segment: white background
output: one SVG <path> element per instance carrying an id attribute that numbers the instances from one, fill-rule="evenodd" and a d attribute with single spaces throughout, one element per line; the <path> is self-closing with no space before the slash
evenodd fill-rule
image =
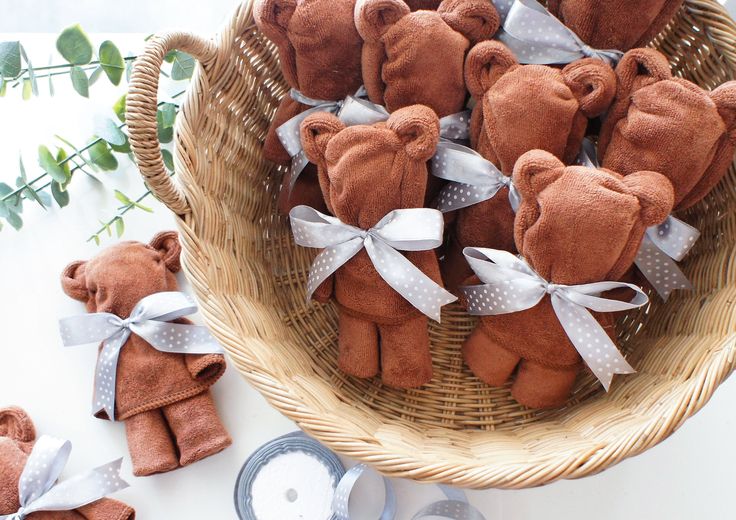
<path id="1" fill-rule="evenodd" d="M 117 204 L 111 190 L 117 187 L 133 197 L 143 192 L 142 184 L 135 170 L 127 165 L 118 172 L 104 174 L 105 186 L 78 174 L 71 185 L 72 206 L 45 212 L 28 205 L 24 215 L 26 226 L 20 234 L 6 226 L 0 234 L 0 406 L 16 404 L 29 410 L 40 432 L 71 439 L 75 446 L 67 474 L 128 454 L 122 426 L 93 419 L 88 414 L 95 357 L 94 347 L 63 350 L 59 342 L 56 319 L 81 312 L 83 307 L 62 294 L 57 280 L 62 269 L 71 260 L 89 258 L 100 249 L 84 240 L 98 227 L 97 220 L 113 217 Z M 639 457 L 624 462 L 602 474 L 579 481 L 567 481 L 532 490 L 468 492 L 470 500 L 489 520 L 562 519 L 733 519 L 732 499 L 736 457 L 735 438 L 736 383 L 732 380 L 722 385 L 709 405 L 666 442 Z M 117 496 L 137 509 L 139 519 L 235 519 L 232 496 L 236 475 L 247 456 L 263 443 L 296 427 L 271 407 L 231 369 L 213 390 L 224 421 L 234 439 L 234 445 L 223 453 L 173 473 L 145 478 L 133 478 L 127 459 L 123 471 L 132 486 Z M 235 4 L 229 0 L 209 0 L 205 2 L 162 0 L 128 0 L 124 2 L 95 0 L 0 0 L 0 41 L 21 38 L 37 66 L 47 64 L 53 49 L 53 36 L 9 33 L 42 32 L 58 33 L 65 26 L 79 21 L 90 33 L 133 32 L 139 35 L 92 34 L 95 43 L 110 37 L 125 51 L 138 52 L 142 36 L 162 29 L 179 28 L 210 36 L 226 19 Z M 38 143 L 53 144 L 56 133 L 82 144 L 93 133 L 93 113 L 111 114 L 109 108 L 126 87 L 112 88 L 103 81 L 92 87 L 92 100 L 83 100 L 69 90 L 67 77 L 57 81 L 57 97 L 50 98 L 42 81 L 41 97 L 24 103 L 15 89 L 0 101 L 0 180 L 12 184 L 17 174 L 17 154 L 22 151 L 30 175 L 38 171 L 35 160 Z M 174 229 L 173 217 L 159 203 L 146 200 L 155 210 L 154 216 L 136 210 L 126 217 L 126 239 L 148 240 L 157 230 Z M 399 520 L 407 520 L 422 506 L 442 497 L 436 487 L 396 480 L 399 502 Z M 378 518 L 377 482 L 371 482 L 356 495 L 352 509 L 357 520 Z"/>

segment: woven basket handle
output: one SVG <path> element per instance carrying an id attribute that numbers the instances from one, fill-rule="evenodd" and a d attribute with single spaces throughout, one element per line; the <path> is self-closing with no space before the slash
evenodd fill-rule
<path id="1" fill-rule="evenodd" d="M 140 171 L 152 192 L 170 209 L 178 215 L 189 213 L 190 209 L 183 191 L 172 179 L 167 172 L 164 165 L 157 133 L 157 97 L 160 69 L 166 55 L 169 51 L 176 49 L 186 52 L 198 60 L 203 66 L 214 61 L 217 51 L 215 44 L 192 34 L 181 32 L 172 32 L 153 37 L 148 43 L 143 53 L 136 59 L 132 71 L 126 104 L 126 121 L 128 126 L 130 143 Z"/>

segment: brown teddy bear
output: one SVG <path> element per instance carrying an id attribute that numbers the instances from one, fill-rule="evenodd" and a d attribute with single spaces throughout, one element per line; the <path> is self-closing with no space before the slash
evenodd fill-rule
<path id="1" fill-rule="evenodd" d="M 318 165 L 320 182 L 329 211 L 345 224 L 368 230 L 393 210 L 423 207 L 428 172 L 425 163 L 434 153 L 439 137 L 439 120 L 431 109 L 421 106 L 412 106 L 397 111 L 384 123 L 346 127 L 340 120 L 329 114 L 315 114 L 308 117 L 301 126 L 302 143 L 309 159 Z M 381 368 L 383 382 L 389 386 L 407 388 L 421 386 L 432 378 L 432 362 L 429 348 L 428 319 L 381 278 L 364 248 L 340 268 L 318 288 L 312 297 L 323 303 L 334 297 L 339 308 L 339 367 L 349 375 L 366 378 L 375 376 Z M 404 256 L 436 283 L 441 284 L 438 263 L 434 251 L 408 251 Z"/>
<path id="2" fill-rule="evenodd" d="M 500 42 L 490 41 L 478 44 L 469 53 L 465 69 L 465 77 L 468 88 L 477 102 L 472 114 L 470 131 L 471 147 L 498 168 L 503 175 L 510 176 L 518 158 L 527 151 L 537 149 L 546 150 L 567 164 L 572 164 L 579 153 L 589 120 L 603 113 L 612 102 L 615 91 L 615 75 L 610 66 L 599 60 L 589 59 L 578 60 L 561 69 L 538 65 L 520 65 L 510 50 Z M 449 247 L 442 268 L 446 284 L 452 290 L 472 273 L 461 253 L 466 245 L 514 251 L 514 212 L 509 201 L 509 188 L 504 187 L 491 199 L 458 210 L 453 243 Z"/>
<path id="3" fill-rule="evenodd" d="M 530 267 L 549 283 L 571 285 L 617 280 L 631 267 L 647 227 L 661 223 L 671 211 L 674 199 L 673 189 L 669 181 L 659 173 L 644 171 L 625 176 L 608 171 L 576 166 L 566 167 L 555 155 L 535 149 L 522 156 L 516 164 L 512 177 L 523 198 L 516 217 L 514 232 L 517 248 Z M 511 393 L 518 402 L 532 408 L 558 407 L 568 398 L 581 365 L 581 358 L 554 312 L 549 295 L 545 295 L 536 306 L 519 312 L 481 317 L 479 324 L 463 346 L 464 359 L 475 375 L 492 386 L 502 386 L 517 369 Z M 612 314 L 595 313 L 596 318 L 610 336 L 615 340 Z"/>
<path id="4" fill-rule="evenodd" d="M 315 100 L 338 101 L 355 93 L 362 84 L 361 71 L 361 54 L 362 40 L 356 29 L 353 21 L 355 0 L 257 0 L 254 5 L 254 14 L 256 23 L 261 32 L 278 47 L 281 68 L 284 79 L 290 87 Z M 324 207 L 314 165 L 306 165 L 291 191 L 289 173 L 284 177 L 279 198 L 279 209 L 286 214 L 293 207 L 300 204 L 306 204 L 316 208 Z M 283 99 L 273 119 L 264 143 L 263 152 L 265 158 L 281 165 L 288 165 L 292 159 L 276 135 L 276 129 L 290 119 L 313 107 L 298 102 L 287 94 Z"/>
<path id="5" fill-rule="evenodd" d="M 21 506 L 19 494 L 19 482 L 30 454 L 36 442 L 36 432 L 32 421 L 25 411 L 16 407 L 0 408 L 0 517 L 16 513 Z M 28 515 L 28 520 L 135 520 L 135 511 L 124 503 L 108 498 L 104 498 L 74 510 L 66 511 L 39 511 Z"/>
<path id="6" fill-rule="evenodd" d="M 652 49 L 634 49 L 626 53 L 616 69 L 618 80 L 618 93 L 601 129 L 598 154 L 602 161 L 602 166 L 625 175 L 643 169 L 661 172 L 669 178 L 675 188 L 675 210 L 681 210 L 690 207 L 705 197 L 723 177 L 733 160 L 736 143 L 736 81 L 728 82 L 709 92 L 686 80 L 673 77 L 667 57 Z"/>
<path id="7" fill-rule="evenodd" d="M 141 476 L 170 471 L 219 452 L 231 444 L 231 440 L 220 420 L 209 389 L 224 373 L 227 364 L 221 354 L 189 355 L 161 352 L 133 333 L 120 351 L 115 392 L 115 420 L 124 422 L 135 475 Z M 149 244 L 127 241 L 111 246 L 88 261 L 76 261 L 66 267 L 61 277 L 63 290 L 71 297 L 85 303 L 88 313 L 104 312 L 127 318 L 141 299 L 155 293 L 179 290 L 175 275 L 180 269 L 180 246 L 176 232 L 163 232 L 156 235 Z M 191 323 L 185 319 L 179 319 L 177 323 Z M 97 417 L 108 418 L 103 411 Z"/>

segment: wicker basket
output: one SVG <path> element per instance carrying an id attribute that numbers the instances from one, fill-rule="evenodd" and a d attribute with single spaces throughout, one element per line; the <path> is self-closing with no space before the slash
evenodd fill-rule
<path id="1" fill-rule="evenodd" d="M 387 475 L 475 488 L 523 488 L 596 473 L 663 440 L 704 405 L 734 367 L 736 332 L 736 211 L 736 175 L 732 169 L 715 191 L 685 217 L 704 233 L 683 266 L 697 290 L 675 295 L 665 306 L 658 303 L 621 321 L 621 337 L 637 375 L 618 378 L 607 395 L 591 375 L 581 376 L 568 406 L 553 411 L 531 411 L 514 402 L 508 388 L 491 389 L 472 376 L 463 364 L 459 346 L 475 324 L 457 305 L 444 308 L 442 325 L 430 328 L 435 379 L 423 389 L 402 391 L 382 387 L 379 380 L 360 380 L 345 376 L 336 367 L 336 309 L 305 302 L 305 281 L 314 252 L 294 245 L 285 219 L 275 213 L 279 174 L 261 155 L 261 144 L 278 101 L 288 90 L 280 75 L 275 48 L 258 32 L 253 21 L 251 1 L 244 1 L 218 39 L 213 41 L 178 32 L 154 38 L 135 64 L 127 104 L 131 142 L 141 170 L 152 190 L 179 218 L 185 268 L 209 326 L 228 351 L 235 365 L 272 405 L 330 448 L 369 464 Z M 733 78 L 736 67 L 736 26 L 716 0 L 687 0 L 673 22 L 654 43 L 670 57 L 676 72 L 709 88 Z M 159 68 L 166 53 L 174 48 L 191 53 L 200 61 L 176 125 L 176 181 L 165 173 L 156 134 L 156 109 Z"/>

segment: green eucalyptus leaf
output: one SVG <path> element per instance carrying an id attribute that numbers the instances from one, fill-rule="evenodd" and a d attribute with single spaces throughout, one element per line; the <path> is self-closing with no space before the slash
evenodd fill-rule
<path id="1" fill-rule="evenodd" d="M 36 195 L 38 196 L 45 208 L 47 208 L 51 206 L 51 197 L 47 192 L 43 191 L 35 191 Z"/>
<path id="2" fill-rule="evenodd" d="M 23 192 L 27 199 L 36 201 L 43 209 L 46 209 L 46 206 L 44 202 L 37 192 L 33 188 L 29 186 Z"/>
<path id="3" fill-rule="evenodd" d="M 89 97 L 89 80 L 85 72 L 82 68 L 78 66 L 71 67 L 70 76 L 71 80 L 75 91 L 79 94 L 84 97 Z"/>
<path id="4" fill-rule="evenodd" d="M 106 40 L 101 45 L 99 49 L 99 60 L 103 69 L 111 83 L 115 85 L 119 85 L 125 70 L 125 62 L 119 50 L 112 41 Z"/>
<path id="5" fill-rule="evenodd" d="M 164 148 L 161 152 L 163 160 L 165 166 L 169 171 L 173 171 L 174 170 L 174 166 L 173 157 L 170 151 L 165 149 Z"/>
<path id="6" fill-rule="evenodd" d="M 99 246 L 101 242 L 100 241 L 99 235 L 93 235 L 92 239 L 93 239 L 96 245 Z"/>
<path id="7" fill-rule="evenodd" d="M 157 112 L 157 124 L 158 138 L 161 143 L 168 143 L 172 141 L 173 137 L 173 127 L 169 127 L 165 126 L 164 121 L 164 115 L 160 109 Z"/>
<path id="8" fill-rule="evenodd" d="M 128 136 L 124 134 L 126 139 L 122 145 L 116 145 L 109 143 L 111 149 L 115 152 L 123 154 L 127 154 L 131 152 L 131 148 L 130 143 L 128 139 Z"/>
<path id="9" fill-rule="evenodd" d="M 32 82 L 28 79 L 23 79 L 22 94 L 22 98 L 25 102 L 26 101 L 30 99 L 32 95 Z"/>
<path id="10" fill-rule="evenodd" d="M 20 41 L 7 41 L 5 42 L 0 42 L 0 75 L 6 78 L 14 78 L 20 74 L 21 70 L 21 62 Z"/>
<path id="11" fill-rule="evenodd" d="M 7 89 L 7 83 L 5 79 L 1 77 L 0 78 L 0 97 L 4 97 L 6 95 Z"/>
<path id="12" fill-rule="evenodd" d="M 113 120 L 109 118 L 105 118 L 97 121 L 95 128 L 95 133 L 110 144 L 120 146 L 124 145 L 127 139 L 127 137 Z"/>
<path id="13" fill-rule="evenodd" d="M 92 72 L 89 77 L 89 86 L 93 85 L 97 82 L 101 75 L 103 71 L 102 67 L 98 65 Z"/>
<path id="14" fill-rule="evenodd" d="M 117 100 L 113 106 L 113 110 L 120 122 L 125 122 L 125 118 L 126 104 L 127 94 L 124 94 Z"/>
<path id="15" fill-rule="evenodd" d="M 53 180 L 59 183 L 65 183 L 68 179 L 68 175 L 64 168 L 59 165 L 49 150 L 45 145 L 40 145 L 38 150 L 39 164 L 43 170 L 49 174 Z"/>
<path id="16" fill-rule="evenodd" d="M 74 65 L 83 65 L 87 64 L 92 60 L 93 52 L 93 47 L 88 37 L 78 23 L 65 29 L 56 40 L 56 47 L 60 54 L 70 63 Z"/>
<path id="17" fill-rule="evenodd" d="M 106 171 L 112 171 L 118 169 L 118 161 L 111 152 L 110 148 L 104 140 L 100 140 L 87 150 L 91 162 Z"/>
<path id="18" fill-rule="evenodd" d="M 134 207 L 149 213 L 153 213 L 154 212 L 152 208 L 143 205 L 138 202 L 133 201 L 132 203 Z"/>
<path id="19" fill-rule="evenodd" d="M 22 155 L 19 155 L 19 171 L 20 175 L 19 179 L 25 184 L 27 181 L 27 175 L 26 171 L 22 157 Z"/>
<path id="20" fill-rule="evenodd" d="M 122 217 L 118 216 L 114 220 L 116 232 L 117 237 L 120 238 L 124 233 L 125 228 L 124 223 L 124 221 Z"/>
<path id="21" fill-rule="evenodd" d="M 62 185 L 61 185 L 54 180 L 51 184 L 51 189 L 52 195 L 57 204 L 62 208 L 68 205 L 70 199 L 68 191 L 64 189 Z"/>
<path id="22" fill-rule="evenodd" d="M 22 228 L 23 224 L 22 218 L 16 213 L 11 212 L 6 218 L 7 222 L 17 231 L 18 231 Z"/>
<path id="23" fill-rule="evenodd" d="M 176 119 L 178 107 L 172 103 L 163 103 L 159 108 L 162 115 L 162 119 L 161 123 L 164 128 L 172 128 L 174 125 Z"/>
<path id="24" fill-rule="evenodd" d="M 133 60 L 131 59 L 127 59 L 126 62 L 125 74 L 127 83 L 128 81 L 129 83 L 131 78 L 132 72 Z M 128 58 L 132 58 L 132 54 L 128 53 Z"/>
<path id="25" fill-rule="evenodd" d="M 127 205 L 132 205 L 133 203 L 131 199 L 126 195 L 120 191 L 118 190 L 114 190 L 114 194 L 117 200 L 121 202 L 122 204 Z"/>
<path id="26" fill-rule="evenodd" d="M 171 76 L 172 80 L 185 80 L 191 78 L 193 74 L 195 66 L 195 59 L 190 55 L 180 51 L 173 51 L 175 52 L 172 63 Z"/>
<path id="27" fill-rule="evenodd" d="M 27 68 L 28 78 L 31 84 L 32 92 L 33 96 L 38 96 L 39 94 L 37 81 L 34 69 L 31 62 L 26 53 L 24 48 L 21 43 L 20 48 L 22 59 L 26 62 Z"/>
<path id="28" fill-rule="evenodd" d="M 62 185 L 63 188 L 66 189 L 66 187 L 71 181 L 72 174 L 70 164 L 67 160 L 69 156 L 66 150 L 60 147 L 57 152 L 56 157 L 56 161 L 60 166 L 63 170 L 66 176 L 66 181 Z"/>

